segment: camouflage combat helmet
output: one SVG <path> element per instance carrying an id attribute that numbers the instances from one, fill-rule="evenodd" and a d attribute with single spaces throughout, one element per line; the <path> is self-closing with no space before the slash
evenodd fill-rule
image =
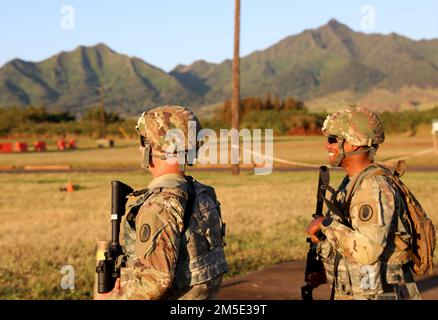
<path id="1" fill-rule="evenodd" d="M 324 122 L 322 129 L 325 136 L 330 136 L 335 137 L 338 142 L 340 152 L 335 164 L 337 166 L 339 166 L 343 158 L 351 155 L 369 152 L 369 158 L 373 159 L 379 144 L 381 144 L 384 140 L 384 133 L 382 124 L 376 114 L 367 108 L 351 106 L 344 110 L 336 112 L 328 116 Z M 353 146 L 364 147 L 359 150 L 347 153 L 344 152 L 344 141 L 346 141 Z"/>
<path id="2" fill-rule="evenodd" d="M 166 105 L 143 112 L 137 123 L 136 130 L 140 137 L 141 144 L 146 148 L 143 165 L 146 169 L 148 167 L 150 156 L 159 158 L 164 160 L 176 155 L 181 156 L 186 160 L 188 154 L 192 161 L 196 156 L 196 152 L 199 146 L 197 142 L 197 135 L 201 128 L 200 122 L 192 111 L 184 107 Z"/>

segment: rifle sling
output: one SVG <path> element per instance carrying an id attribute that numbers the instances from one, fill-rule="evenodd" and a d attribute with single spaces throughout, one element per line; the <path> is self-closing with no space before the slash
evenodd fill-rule
<path id="1" fill-rule="evenodd" d="M 130 210 L 126 217 L 126 220 L 131 228 L 134 230 L 136 230 L 135 220 L 139 210 L 142 204 L 154 193 L 156 189 L 154 190 L 150 190 L 146 188 L 138 191 L 135 191 L 131 194 L 135 196 L 141 195 L 141 197 L 137 200 L 135 205 Z"/>
<path id="2" fill-rule="evenodd" d="M 334 260 L 334 274 L 333 278 L 331 291 L 330 300 L 334 300 L 335 294 L 335 290 L 337 281 L 338 273 L 338 269 L 339 263 L 341 259 L 341 255 L 340 253 L 336 251 L 335 257 Z"/>
<path id="3" fill-rule="evenodd" d="M 337 193 L 332 187 L 328 186 L 323 187 L 332 193 L 331 199 L 329 200 L 325 197 L 323 198 L 325 203 L 329 210 L 335 214 L 341 219 L 342 223 L 346 225 L 347 226 L 351 227 L 351 225 L 348 220 L 344 212 L 346 212 L 345 209 L 339 202 L 336 198 Z"/>

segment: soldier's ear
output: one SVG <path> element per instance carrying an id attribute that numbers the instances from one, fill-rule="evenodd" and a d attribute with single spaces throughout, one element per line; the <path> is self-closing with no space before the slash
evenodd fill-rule
<path id="1" fill-rule="evenodd" d="M 363 147 L 358 146 L 354 146 L 349 143 L 346 141 L 344 141 L 344 151 L 347 152 L 354 152 L 362 148 Z"/>

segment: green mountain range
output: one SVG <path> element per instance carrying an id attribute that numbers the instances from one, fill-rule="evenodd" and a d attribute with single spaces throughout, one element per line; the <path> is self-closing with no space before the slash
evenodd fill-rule
<path id="1" fill-rule="evenodd" d="M 400 89 L 413 88 L 422 91 L 438 87 L 438 40 L 422 41 L 414 41 L 396 34 L 384 35 L 355 32 L 335 20 L 330 20 L 327 24 L 317 29 L 303 31 L 300 35 L 291 36 L 264 50 L 253 53 L 241 59 L 241 96 L 262 96 L 268 92 L 283 98 L 290 95 L 307 102 L 319 98 L 342 92 L 348 92 L 352 98 L 361 98 L 372 92 L 397 93 Z M 178 65 L 171 73 L 191 89 L 201 95 L 206 103 L 218 101 L 231 96 L 232 63 L 230 59 L 218 64 L 213 64 L 202 61 L 198 61 L 188 66 Z M 438 104 L 438 94 L 433 97 Z"/>
<path id="2" fill-rule="evenodd" d="M 415 41 L 393 33 L 389 35 L 357 33 L 335 20 L 331 20 L 325 25 L 316 29 L 306 30 L 297 35 L 287 37 L 269 48 L 251 53 L 241 59 L 241 96 L 263 96 L 269 92 L 281 98 L 291 96 L 304 101 L 312 109 L 330 108 L 336 104 L 360 102 L 375 108 L 399 109 L 404 106 L 414 107 L 438 104 L 438 39 Z M 123 114 L 136 114 L 146 108 L 167 103 L 182 104 L 197 109 L 201 106 L 221 102 L 231 98 L 232 60 L 226 60 L 219 64 L 197 61 L 190 65 L 178 65 L 169 73 L 148 64 L 140 59 L 116 53 L 103 44 L 92 47 L 80 47 L 70 52 L 62 52 L 37 64 L 16 59 L 0 67 L 0 106 L 19 105 L 44 105 L 54 109 L 79 113 L 99 103 L 99 88 L 103 87 L 105 107 Z"/>
<path id="3" fill-rule="evenodd" d="M 146 63 L 141 59 L 116 53 L 104 44 L 99 44 L 92 47 L 81 46 L 70 52 L 62 52 L 48 59 L 38 63 L 32 63 L 17 59 L 10 61 L 0 69 L 0 106 L 21 105 L 42 105 L 55 110 L 69 111 L 73 113 L 81 113 L 89 107 L 100 105 L 100 88 L 102 87 L 104 103 L 106 110 L 116 111 L 126 114 L 137 113 L 146 106 L 176 102 L 187 103 L 199 97 L 188 90 L 176 79 L 162 70 Z"/>

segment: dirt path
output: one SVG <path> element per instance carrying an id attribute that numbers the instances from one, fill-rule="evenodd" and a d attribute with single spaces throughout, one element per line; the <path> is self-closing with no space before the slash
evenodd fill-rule
<path id="1" fill-rule="evenodd" d="M 304 273 L 305 261 L 295 261 L 271 266 L 259 271 L 242 276 L 238 276 L 225 280 L 219 293 L 217 298 L 225 300 L 247 299 L 256 300 L 301 300 L 301 288 L 304 284 Z M 415 278 L 421 294 L 424 300 L 438 300 L 438 266 L 434 268 L 434 272 L 432 276 L 424 276 Z M 324 285 L 314 289 L 314 299 L 321 300 L 328 300 L 330 296 L 329 285 Z"/>

